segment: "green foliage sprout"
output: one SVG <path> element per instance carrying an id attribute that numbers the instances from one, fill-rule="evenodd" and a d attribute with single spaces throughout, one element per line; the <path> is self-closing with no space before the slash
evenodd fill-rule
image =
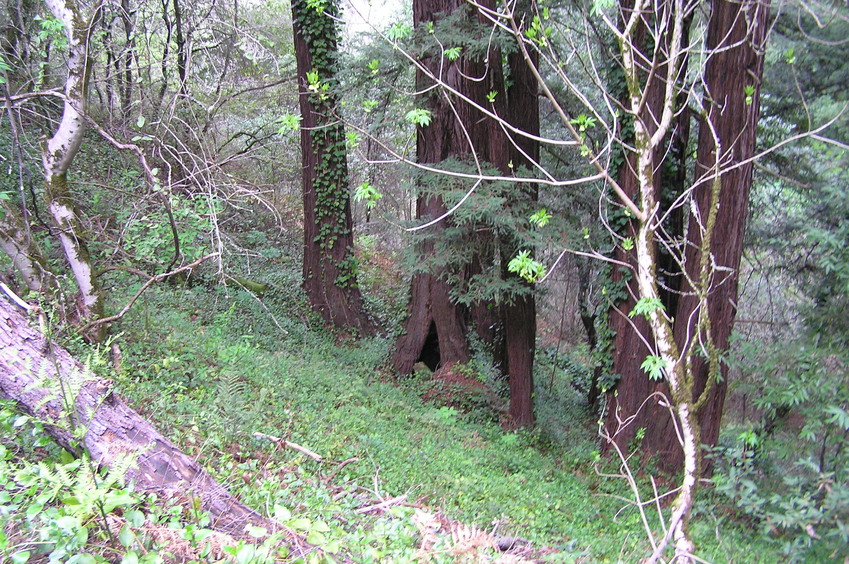
<path id="1" fill-rule="evenodd" d="M 661 357 L 654 355 L 648 355 L 639 368 L 646 372 L 651 380 L 656 381 L 662 380 L 664 376 L 664 372 L 666 365 L 664 361 Z"/>
<path id="2" fill-rule="evenodd" d="M 432 112 L 426 109 L 412 109 L 405 116 L 406 121 L 420 127 L 425 127 L 431 124 L 432 118 Z"/>
<path id="3" fill-rule="evenodd" d="M 627 315 L 632 318 L 638 315 L 643 315 L 648 321 L 653 313 L 664 310 L 664 306 L 659 298 L 640 298 L 637 302 L 631 312 Z"/>
<path id="4" fill-rule="evenodd" d="M 545 227 L 549 222 L 553 216 L 548 212 L 546 208 L 543 208 L 532 214 L 529 219 L 530 223 L 540 228 Z"/>
<path id="5" fill-rule="evenodd" d="M 458 60 L 460 56 L 462 51 L 462 47 L 454 47 L 445 50 L 445 57 L 450 61 L 454 61 Z"/>
<path id="6" fill-rule="evenodd" d="M 383 196 L 376 188 L 366 181 L 364 182 L 355 189 L 354 199 L 357 201 L 365 201 L 367 208 L 372 209 L 376 206 L 378 201 Z"/>
<path id="7" fill-rule="evenodd" d="M 508 271 L 512 273 L 518 274 L 521 278 L 530 283 L 535 282 L 544 277 L 547 271 L 545 265 L 531 257 L 531 250 L 523 250 L 508 263 Z"/>

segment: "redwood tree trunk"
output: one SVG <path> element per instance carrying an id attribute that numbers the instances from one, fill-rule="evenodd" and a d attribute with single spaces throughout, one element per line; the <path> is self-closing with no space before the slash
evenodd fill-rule
<path id="1" fill-rule="evenodd" d="M 535 421 L 533 394 L 534 390 L 533 369 L 536 340 L 536 301 L 532 287 L 519 280 L 517 275 L 508 272 L 507 264 L 520 251 L 524 250 L 517 239 L 509 236 L 503 236 L 500 245 L 503 278 L 513 277 L 525 291 L 507 299 L 501 310 L 504 339 L 504 370 L 508 376 L 510 393 L 508 414 L 512 425 L 519 427 L 533 425 Z M 520 51 L 516 50 L 507 56 L 507 64 L 510 71 L 511 82 L 505 91 L 503 106 L 499 112 L 509 123 L 527 134 L 539 136 L 540 131 L 538 85 L 531 68 Z M 528 137 L 514 134 L 507 140 L 501 126 L 493 123 L 493 128 L 498 130 L 492 134 L 491 161 L 506 174 L 511 174 L 510 164 L 521 174 L 521 167 L 532 168 L 539 159 L 539 145 L 537 141 Z M 538 186 L 527 184 L 519 186 L 518 195 L 513 203 L 521 209 L 527 208 L 529 203 L 538 201 Z M 532 64 L 537 65 L 537 51 L 531 51 Z"/>
<path id="2" fill-rule="evenodd" d="M 665 383 L 652 381 L 640 367 L 648 355 L 652 354 L 653 336 L 648 324 L 642 316 L 631 318 L 627 315 L 633 310 L 639 294 L 635 273 L 637 269 L 636 252 L 617 246 L 614 257 L 618 263 L 630 266 L 613 266 L 612 281 L 614 288 L 622 288 L 626 295 L 611 309 L 609 321 L 613 334 L 613 372 L 620 377 L 616 387 L 608 392 L 605 429 L 621 450 L 627 450 L 638 429 L 647 429 L 642 444 L 648 452 L 657 453 L 663 458 L 667 449 L 680 447 L 666 444 L 667 436 L 656 433 L 656 426 L 665 427 L 671 420 L 669 411 L 659 406 L 657 393 L 669 394 Z M 635 118 L 642 120 L 649 134 L 653 135 L 657 128 L 656 116 L 661 116 L 663 107 L 665 84 L 655 77 L 664 75 L 664 69 L 659 69 L 652 77 L 640 77 L 645 81 L 646 101 L 643 113 Z M 624 192 L 634 201 L 639 198 L 639 182 L 637 176 L 636 154 L 626 151 L 617 179 Z M 645 60 L 652 61 L 651 51 L 645 48 L 647 31 L 651 26 L 651 14 L 646 14 L 638 25 L 633 41 L 636 49 L 643 51 Z M 636 238 L 636 222 L 632 220 L 624 224 L 623 237 Z M 626 0 L 621 3 L 621 21 L 627 21 L 631 13 L 632 2 Z M 656 169 L 662 161 L 665 151 L 661 147 L 653 153 Z M 656 189 L 660 192 L 661 173 L 653 176 Z M 627 94 L 623 92 L 623 103 L 627 103 Z M 632 417 L 628 426 L 622 423 Z"/>
<path id="3" fill-rule="evenodd" d="M 467 159 L 475 150 L 483 161 L 488 157 L 489 137 L 484 114 L 440 88 L 433 88 L 433 76 L 480 104 L 485 104 L 489 85 L 483 80 L 474 81 L 467 77 L 483 77 L 487 71 L 484 62 L 463 56 L 451 62 L 437 49 L 431 49 L 419 59 L 428 72 L 417 70 L 416 83 L 418 91 L 430 90 L 425 106 L 432 113 L 429 126 L 417 128 L 417 160 L 421 163 L 440 163 L 449 158 Z M 468 361 L 469 357 L 466 329 L 467 310 L 449 299 L 450 285 L 440 276 L 444 273 L 439 267 L 414 275 L 411 286 L 411 298 L 404 332 L 398 340 L 392 364 L 400 373 L 409 373 L 416 362 L 423 361 L 432 368 Z M 460 0 L 413 0 L 414 26 L 419 29 L 455 13 L 458 8 L 473 13 L 472 9 Z M 427 186 L 422 185 L 417 200 L 416 219 L 435 219 L 447 210 L 440 197 L 428 192 Z M 451 222 L 450 218 L 428 228 L 431 239 L 438 237 Z M 433 253 L 433 244 L 425 241 L 417 251 L 425 258 Z"/>
<path id="4" fill-rule="evenodd" d="M 708 108 L 708 117 L 719 140 L 719 156 L 713 134 L 706 128 L 700 129 L 695 178 L 706 178 L 696 186 L 695 198 L 698 214 L 690 213 L 686 267 L 690 280 L 698 280 L 702 241 L 702 229 L 711 201 L 712 170 L 718 160 L 722 169 L 718 211 L 710 245 L 711 261 L 716 267 L 699 290 L 710 289 L 707 312 L 710 320 L 713 344 L 719 352 L 727 351 L 735 320 L 740 267 L 753 171 L 751 159 L 755 153 L 769 1 L 749 0 L 742 1 L 714 0 L 708 28 L 708 51 L 712 54 L 706 65 L 705 84 L 713 102 Z M 717 445 L 723 408 L 728 385 L 728 365 L 721 363 L 721 379 L 714 381 L 706 404 L 698 414 L 704 444 Z M 686 287 L 677 307 L 675 335 L 680 347 L 693 334 L 694 324 L 702 306 L 693 288 Z M 694 392 L 697 398 L 709 383 L 708 365 L 700 354 L 693 358 Z M 747 85 L 753 87 L 751 93 L 746 92 Z"/>
<path id="5" fill-rule="evenodd" d="M 705 84 L 713 104 L 706 109 L 721 146 L 720 165 L 723 170 L 736 166 L 754 154 L 768 5 L 751 0 L 740 2 L 714 0 L 708 27 L 707 52 L 712 54 L 706 65 Z M 614 332 L 614 372 L 621 377 L 615 389 L 609 393 L 605 428 L 609 434 L 619 433 L 615 438 L 620 448 L 627 448 L 638 429 L 646 429 L 642 445 L 646 452 L 657 455 L 662 467 L 673 472 L 683 466 L 683 453 L 669 410 L 658 403 L 659 396 L 650 397 L 657 392 L 669 395 L 666 384 L 650 381 L 640 366 L 650 352 L 643 339 L 651 343 L 650 331 L 641 316 L 630 319 L 626 316 L 635 305 L 633 283 L 624 280 L 622 271 L 617 270 L 613 278 L 624 285 L 629 296 L 611 312 L 611 326 Z M 720 200 L 710 251 L 719 270 L 711 274 L 696 290 L 710 289 L 707 314 L 711 320 L 711 336 L 717 350 L 725 351 L 734 321 L 739 269 L 752 175 L 752 163 L 722 173 Z M 700 298 L 693 288 L 683 283 L 679 293 L 669 293 L 663 303 L 675 320 L 675 339 L 680 351 L 694 338 L 694 326 L 699 314 Z M 716 161 L 714 140 L 709 128 L 701 124 L 695 176 L 705 180 L 696 185 L 694 198 L 698 210 L 708 210 L 713 177 L 707 177 Z M 717 444 L 723 404 L 727 387 L 727 367 L 722 365 L 722 381 L 714 383 L 707 402 L 698 413 L 702 443 L 710 445 Z M 691 280 L 699 280 L 702 237 L 699 218 L 690 210 L 684 265 Z M 708 366 L 698 354 L 692 354 L 696 398 L 708 383 Z M 633 166 L 626 163 L 619 176 L 620 184 L 631 195 L 636 193 Z M 653 108 L 646 115 L 659 115 L 662 83 L 649 88 L 647 108 Z M 619 249 L 617 259 L 634 264 L 632 255 Z M 656 153 L 655 168 L 662 164 L 663 154 Z M 634 416 L 627 427 L 620 429 L 620 422 Z M 744 87 L 749 85 L 756 89 L 747 97 Z M 677 130 L 682 133 L 686 125 L 682 123 Z M 673 148 L 681 141 L 672 139 Z M 666 182 L 676 180 L 667 175 Z"/>
<path id="6" fill-rule="evenodd" d="M 335 85 L 334 71 L 337 48 L 337 33 L 332 13 L 318 12 L 303 0 L 292 2 L 295 47 L 299 84 L 299 101 L 302 119 L 300 133 L 302 156 L 302 177 L 304 216 L 304 259 L 303 266 L 304 288 L 313 307 L 326 321 L 339 327 L 356 329 L 368 333 L 373 332 L 373 325 L 364 312 L 361 294 L 357 282 L 357 263 L 355 258 L 348 171 L 344 127 L 334 114 L 338 102 L 331 86 Z M 306 75 L 314 70 L 318 73 L 318 82 L 309 83 Z M 326 10 L 335 10 L 335 4 L 328 1 Z M 321 90 L 323 84 L 328 86 L 327 91 Z"/>
<path id="7" fill-rule="evenodd" d="M 432 370 L 442 367 L 449 367 L 454 364 L 467 362 L 469 358 L 464 309 L 451 301 L 449 294 L 450 288 L 448 283 L 440 278 L 439 273 L 421 272 L 413 276 L 411 284 L 411 299 L 408 308 L 408 317 L 405 323 L 405 331 L 398 339 L 393 357 L 393 364 L 398 373 L 407 374 L 412 372 L 414 363 L 423 362 Z M 439 198 L 422 196 L 417 201 L 417 217 L 427 217 L 443 213 L 445 208 Z M 429 254 L 433 249 L 433 244 L 427 241 L 418 252 Z M 435 225 L 434 229 L 444 229 Z"/>

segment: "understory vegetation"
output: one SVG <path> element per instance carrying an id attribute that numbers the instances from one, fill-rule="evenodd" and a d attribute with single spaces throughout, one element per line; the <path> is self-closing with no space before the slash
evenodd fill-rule
<path id="1" fill-rule="evenodd" d="M 264 228 L 249 222 L 236 240 L 266 260 L 234 256 L 233 270 L 247 269 L 264 291 L 260 297 L 236 283 L 221 284 L 214 268 L 202 266 L 190 276 L 149 288 L 113 329 L 109 342 L 94 347 L 76 339 L 66 343 L 78 358 L 86 359 L 96 373 L 114 379 L 118 393 L 245 503 L 280 521 L 290 533 L 248 530 L 254 541 L 234 540 L 210 530 L 209 516 L 186 510 L 183 501 L 138 494 L 120 484 L 120 469 L 106 473 L 88 459 L 75 460 L 52 444 L 38 423 L 6 406 L 3 410 L 1 538 L 0 551 L 13 562 L 38 561 L 40 555 L 67 562 L 272 561 L 292 559 L 284 538 L 293 531 L 324 550 L 326 561 L 384 562 L 459 561 L 633 562 L 644 556 L 644 531 L 616 463 L 599 455 L 598 429 L 584 393 L 593 361 L 582 347 L 550 345 L 537 358 L 538 425 L 531 431 L 505 432 L 500 425 L 505 399 L 490 390 L 503 389 L 481 352 L 450 379 L 437 379 L 424 367 L 411 377 L 398 377 L 386 368 L 394 333 L 363 339 L 326 330 L 297 289 L 297 242 L 272 225 Z M 835 497 L 813 517 L 818 485 L 839 491 L 840 468 L 829 466 L 826 482 L 795 477 L 796 493 L 776 498 L 785 486 L 762 480 L 795 465 L 774 456 L 789 445 L 777 430 L 767 442 L 756 444 L 742 419 L 729 426 L 717 459 L 716 487 L 702 491 L 692 529 L 705 561 L 772 562 L 786 557 L 835 558 L 846 501 Z M 374 247 L 363 256 L 360 273 L 367 302 L 388 304 L 406 283 L 395 257 Z M 119 309 L 139 289 L 132 273 L 112 272 L 109 311 Z M 835 541 L 814 543 L 804 527 L 827 525 L 830 518 Z M 652 460 L 632 459 L 636 473 L 651 475 Z M 320 462 L 275 440 L 293 442 L 322 457 Z M 389 328 L 400 319 L 400 308 L 384 308 Z M 513 550 L 500 557 L 492 542 L 515 542 Z M 757 413 L 766 413 L 768 399 L 763 397 Z"/>
<path id="2" fill-rule="evenodd" d="M 286 2 L 24 0 L 0 5 L 0 306 L 0 338 L 13 343 L 18 311 L 49 341 L 35 353 L 56 364 L 60 346 L 87 367 L 78 381 L 103 384 L 91 414 L 73 410 L 85 387 L 45 376 L 0 345 L 0 563 L 364 563 L 849 562 L 849 90 L 849 6 L 796 0 L 534 1 L 416 0 L 359 33 L 336 0 Z M 187 456 L 195 473 L 183 492 L 142 486 L 127 477 L 146 450 L 97 461 L 78 420 L 92 420 L 113 392 Z M 199 465 L 260 520 L 235 531 L 219 525 L 205 504 L 223 490 L 202 493 Z M 63 395 L 54 420 L 33 415 L 53 400 L 21 398 L 41 388 Z M 40 380 L 16 397 L 8 390 L 26 373 Z"/>
<path id="3" fill-rule="evenodd" d="M 333 334 L 307 327 L 308 318 L 277 316 L 285 337 L 251 296 L 237 288 L 200 286 L 152 288 L 122 324 L 113 342 L 120 345 L 124 359 L 118 367 L 99 351 L 77 343 L 76 354 L 90 358 L 95 371 L 113 377 L 121 394 L 245 503 L 267 513 L 324 549 L 332 560 L 361 562 L 460 561 L 463 555 L 495 561 L 498 552 L 488 547 L 492 537 L 516 540 L 516 558 L 554 562 L 636 561 L 642 553 L 641 527 L 622 480 L 600 476 L 610 465 L 598 459 L 597 429 L 587 422 L 586 408 L 569 375 L 558 371 L 553 389 L 539 387 L 541 423 L 533 432 L 504 433 L 490 399 L 469 397 L 467 385 L 441 396 L 451 401 L 425 402 L 420 398 L 441 385 L 425 376 L 399 380 L 383 368 L 391 342 L 385 337 L 339 342 Z M 270 561 L 280 558 L 279 539 L 255 530 L 256 542 L 229 546 L 208 529 L 210 518 L 186 512 L 176 501 L 134 494 L 84 460 L 73 460 L 51 444 L 38 425 L 6 407 L 3 412 L 3 491 L 4 553 L 14 561 L 26 561 L 20 554 L 52 554 L 51 558 L 74 562 L 191 560 Z M 721 504 L 699 516 L 696 534 L 706 560 L 771 562 L 777 555 L 767 539 L 751 539 L 746 523 L 727 518 Z M 321 462 L 253 433 L 289 440 L 322 456 Z M 436 522 L 435 539 L 427 539 L 427 518 Z M 486 378 L 470 364 L 469 377 Z"/>

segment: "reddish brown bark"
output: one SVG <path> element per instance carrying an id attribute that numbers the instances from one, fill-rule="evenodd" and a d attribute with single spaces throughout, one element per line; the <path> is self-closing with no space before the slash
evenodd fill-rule
<path id="1" fill-rule="evenodd" d="M 508 300 L 501 309 L 504 340 L 504 372 L 508 374 L 510 397 L 508 412 L 511 424 L 517 426 L 532 426 L 535 420 L 533 395 L 534 391 L 533 369 L 536 340 L 536 304 L 534 291 L 527 286 L 527 291 Z M 511 82 L 505 92 L 504 105 L 499 112 L 511 124 L 527 134 L 538 136 L 540 131 L 538 92 L 537 82 L 530 65 L 537 65 L 536 52 L 532 52 L 530 64 L 524 58 L 521 52 L 517 51 L 508 55 L 507 63 L 510 70 Z M 490 159 L 504 174 L 509 174 L 510 162 L 515 168 L 526 167 L 532 170 L 539 157 L 539 144 L 526 136 L 512 135 L 509 141 L 499 124 L 492 124 L 499 131 L 492 134 L 493 142 Z M 505 235 L 500 243 L 501 253 L 502 275 L 507 278 L 516 276 L 507 271 L 506 265 L 521 250 L 520 243 Z M 538 186 L 527 184 L 522 186 L 516 204 L 523 200 L 534 202 L 538 200 Z"/>
<path id="2" fill-rule="evenodd" d="M 754 155 L 760 80 L 763 69 L 763 53 L 768 5 L 752 0 L 741 2 L 714 0 L 708 30 L 708 50 L 711 54 L 705 70 L 705 82 L 711 103 L 708 115 L 722 147 L 722 167 L 727 170 Z M 626 448 L 639 428 L 646 429 L 642 445 L 646 452 L 656 455 L 662 467 L 670 471 L 678 470 L 683 464 L 683 452 L 669 411 L 650 396 L 655 392 L 669 393 L 666 384 L 651 382 L 640 366 L 650 352 L 651 336 L 646 324 L 641 318 L 627 319 L 635 303 L 633 285 L 627 283 L 629 298 L 611 312 L 611 326 L 614 331 L 614 372 L 621 377 L 615 390 L 608 394 L 608 409 L 605 426 L 608 433 L 620 432 L 615 439 L 620 448 Z M 719 211 L 710 251 L 720 269 L 711 276 L 709 305 L 713 342 L 719 350 L 726 350 L 734 321 L 739 269 L 753 166 L 749 163 L 722 173 Z M 681 350 L 693 335 L 698 299 L 693 290 L 684 284 L 679 295 L 668 294 L 664 304 L 675 319 L 675 339 Z M 716 445 L 727 384 L 726 367 L 722 366 L 723 380 L 715 385 L 706 404 L 698 414 L 703 444 Z M 701 233 L 696 216 L 690 215 L 684 264 L 690 278 L 698 280 L 700 259 Z M 700 179 L 714 162 L 714 142 L 709 129 L 701 123 L 695 177 Z M 708 382 L 708 365 L 697 354 L 692 357 L 696 398 Z M 706 214 L 710 203 L 711 179 L 696 185 L 695 198 L 700 214 Z M 620 171 L 620 183 L 630 195 L 637 194 L 633 170 L 626 168 Z M 660 92 L 658 83 L 647 97 L 653 115 L 659 115 Z M 633 264 L 633 257 L 621 250 L 616 258 Z M 619 421 L 635 416 L 628 427 L 620 430 Z M 748 100 L 744 88 L 747 84 L 756 88 Z M 656 170 L 664 156 L 656 153 Z M 622 280 L 620 272 L 613 279 Z"/>
<path id="3" fill-rule="evenodd" d="M 413 281 L 412 300 L 405 333 L 396 348 L 395 365 L 402 372 L 409 371 L 416 360 L 423 360 L 434 366 L 434 347 L 438 347 L 435 355 L 441 365 L 468 360 L 468 351 L 464 331 L 467 317 L 473 322 L 480 337 L 491 344 L 495 359 L 509 379 L 510 395 L 510 425 L 521 426 L 533 424 L 533 369 L 536 329 L 536 309 L 534 295 L 530 288 L 518 295 L 506 296 L 498 308 L 486 303 L 474 303 L 466 310 L 448 302 L 448 285 L 441 278 L 442 272 L 437 270 L 415 276 Z M 538 158 L 538 144 L 526 137 L 516 136 L 512 143 L 503 127 L 470 104 L 443 90 L 436 89 L 428 100 L 428 107 L 432 112 L 432 124 L 418 130 L 418 161 L 424 163 L 438 163 L 450 158 L 471 160 L 473 151 L 480 161 L 493 165 L 506 175 Z M 536 79 L 519 51 L 507 56 L 513 84 L 505 90 L 501 64 L 501 53 L 494 48 L 486 59 L 463 57 L 449 62 L 436 50 L 421 59 L 428 71 L 417 74 L 417 86 L 421 91 L 433 85 L 432 74 L 476 104 L 493 109 L 508 122 L 531 135 L 539 133 L 539 114 Z M 467 279 L 498 261 L 504 266 L 502 276 L 513 277 L 505 266 L 521 248 L 517 237 L 498 236 L 497 240 L 469 240 L 478 252 L 461 277 Z M 414 22 L 417 28 L 439 19 L 462 14 L 457 10 L 466 10 L 458 25 L 481 23 L 486 21 L 463 3 L 455 0 L 421 0 L 414 3 Z M 446 211 L 442 201 L 425 193 L 419 200 L 419 217 L 436 217 Z M 510 205 L 517 205 L 537 197 L 537 187 L 527 185 Z M 437 233 L 450 223 L 450 218 L 431 229 Z M 487 229 L 469 237 L 491 237 Z M 494 102 L 487 99 L 488 92 L 497 92 Z M 433 252 L 432 245 L 420 249 L 424 253 Z"/>
<path id="4" fill-rule="evenodd" d="M 708 308 L 713 344 L 719 352 L 727 351 L 734 324 L 739 283 L 738 277 L 742 254 L 753 168 L 752 158 L 756 150 L 756 136 L 760 105 L 760 88 L 763 71 L 769 1 L 751 0 L 742 1 L 714 0 L 708 30 L 708 50 L 713 53 L 706 66 L 705 81 L 712 103 L 708 109 L 708 117 L 718 137 L 721 149 L 719 159 L 722 170 L 718 209 L 710 247 L 711 261 L 716 267 L 704 285 L 710 289 Z M 721 380 L 714 382 L 707 403 L 698 414 L 703 444 L 717 445 L 724 402 L 728 386 L 728 365 L 721 363 Z M 681 347 L 694 333 L 694 323 L 698 313 L 698 297 L 686 286 L 677 307 L 675 337 Z M 690 217 L 685 265 L 690 279 L 697 280 L 701 257 L 702 237 L 699 218 L 693 213 Z M 697 179 L 709 173 L 716 160 L 716 146 L 712 133 L 703 127 L 699 135 L 696 171 Z M 702 224 L 712 203 L 711 188 L 713 178 L 697 183 L 695 199 Z M 694 397 L 698 397 L 708 383 L 708 365 L 701 355 L 695 355 L 693 361 Z M 746 92 L 747 85 L 753 87 L 751 93 Z"/>
<path id="5" fill-rule="evenodd" d="M 398 340 L 392 363 L 400 373 L 409 373 L 416 362 L 424 361 L 433 368 L 468 361 L 469 353 L 466 332 L 467 309 L 452 302 L 449 298 L 450 287 L 441 268 L 433 268 L 428 271 L 415 274 L 411 284 L 411 300 L 404 332 Z M 421 163 L 440 163 L 450 158 L 466 159 L 475 151 L 485 160 L 489 151 L 489 137 L 484 114 L 438 87 L 431 89 L 424 105 L 432 113 L 429 126 L 417 128 L 417 161 Z M 418 69 L 416 77 L 417 91 L 424 91 L 434 85 L 433 76 L 480 104 L 485 104 L 488 85 L 484 80 L 471 80 L 467 77 L 483 77 L 487 70 L 484 62 L 463 56 L 454 61 L 447 60 L 439 50 L 433 49 L 420 58 L 427 72 Z M 414 26 L 419 29 L 454 13 L 457 9 L 468 10 L 469 18 L 474 11 L 460 0 L 415 0 L 413 4 Z M 421 195 L 417 199 L 417 219 L 434 219 L 447 211 L 441 198 L 429 193 L 426 186 L 420 186 Z M 429 228 L 428 235 L 434 240 L 452 222 L 449 218 Z M 424 242 L 418 252 L 424 257 L 431 255 L 434 249 L 432 242 Z"/>
<path id="6" fill-rule="evenodd" d="M 469 361 L 469 352 L 466 334 L 465 312 L 463 308 L 453 303 L 449 296 L 450 288 L 447 282 L 440 279 L 438 273 L 422 272 L 414 275 L 411 284 L 411 299 L 408 309 L 408 317 L 405 324 L 405 332 L 398 339 L 393 357 L 393 364 L 396 370 L 403 374 L 412 373 L 414 363 L 424 362 L 431 370 Z M 444 211 L 444 207 L 437 198 L 419 198 L 418 212 L 425 217 Z M 432 252 L 432 243 L 424 243 L 419 252 L 425 253 Z"/>
<path id="7" fill-rule="evenodd" d="M 342 328 L 352 328 L 367 333 L 374 332 L 373 324 L 364 311 L 362 298 L 357 281 L 347 159 L 344 153 L 345 137 L 343 126 L 334 114 L 338 100 L 332 90 L 320 95 L 311 91 L 306 77 L 308 72 L 317 70 L 322 83 L 333 82 L 332 70 L 325 59 L 317 63 L 314 59 L 312 41 L 319 39 L 324 42 L 323 49 L 330 53 L 336 53 L 336 35 L 331 33 L 316 39 L 303 25 L 303 18 L 331 18 L 325 13 L 317 14 L 303 2 L 293 2 L 294 41 L 299 82 L 299 103 L 302 117 L 300 133 L 302 156 L 302 183 L 304 214 L 304 234 L 303 285 L 312 306 L 329 323 Z"/>
<path id="8" fill-rule="evenodd" d="M 649 426 L 663 420 L 669 420 L 668 410 L 661 409 L 656 398 L 651 396 L 656 392 L 667 393 L 667 387 L 662 383 L 651 381 L 640 367 L 647 356 L 651 354 L 653 339 L 648 325 L 642 317 L 629 318 L 628 314 L 637 302 L 638 290 L 634 274 L 636 270 L 636 255 L 617 245 L 614 258 L 620 263 L 628 264 L 630 268 L 614 267 L 612 278 L 614 286 L 623 285 L 627 297 L 612 308 L 610 314 L 610 325 L 614 334 L 613 347 L 613 370 L 619 377 L 616 388 L 608 393 L 605 429 L 621 450 L 628 449 L 638 429 L 643 428 L 647 429 L 642 445 L 650 452 L 662 453 L 667 447 L 664 441 L 666 437 L 658 437 L 656 433 L 648 431 Z M 645 77 L 646 102 L 643 113 L 635 118 L 644 122 L 649 135 L 654 135 L 658 126 L 655 117 L 662 115 L 665 85 L 657 78 L 665 73 L 664 69 L 659 69 L 650 79 Z M 637 201 L 640 189 L 636 171 L 636 154 L 626 153 L 624 162 L 618 173 L 618 182 L 629 198 Z M 646 41 L 647 28 L 651 27 L 650 13 L 638 26 L 634 34 L 634 45 L 642 51 Z M 634 238 L 636 234 L 636 222 L 630 221 L 623 236 Z M 630 2 L 624 1 L 622 5 L 622 20 L 626 22 L 631 13 Z M 654 151 L 653 158 L 659 164 L 665 155 L 662 147 Z M 656 190 L 661 190 L 662 174 L 655 174 L 654 179 Z M 643 54 L 645 60 L 652 60 L 650 51 Z M 634 416 L 629 425 L 623 426 L 622 422 Z"/>

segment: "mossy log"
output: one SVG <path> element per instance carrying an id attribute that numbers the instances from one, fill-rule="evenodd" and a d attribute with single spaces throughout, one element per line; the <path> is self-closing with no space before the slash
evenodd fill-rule
<path id="1" fill-rule="evenodd" d="M 28 317 L 0 295 L 0 397 L 14 400 L 22 411 L 43 422 L 49 434 L 64 448 L 77 455 L 85 448 L 93 461 L 108 466 L 125 459 L 128 454 L 136 458 L 126 475 L 127 481 L 134 483 L 137 491 L 153 492 L 162 498 L 201 499 L 201 509 L 210 513 L 214 529 L 239 537 L 243 535 L 246 523 L 273 530 L 279 527 L 237 500 L 221 486 L 193 459 L 170 442 L 114 392 L 112 380 L 97 377 L 61 347 L 57 346 L 30 325 Z M 85 430 L 80 443 L 72 428 Z"/>

